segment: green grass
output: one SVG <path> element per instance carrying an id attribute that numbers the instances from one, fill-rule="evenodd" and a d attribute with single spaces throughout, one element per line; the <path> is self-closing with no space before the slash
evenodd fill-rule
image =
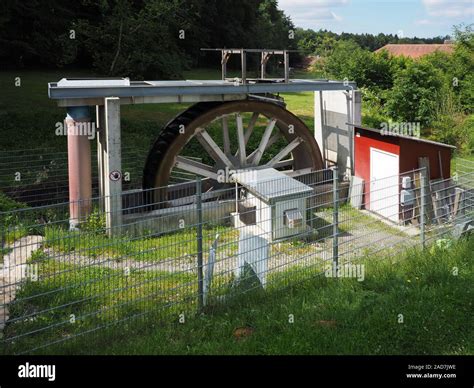
<path id="1" fill-rule="evenodd" d="M 159 330 L 153 330 L 145 337 L 137 338 L 125 345 L 111 346 L 100 353 L 133 354 L 141 353 L 160 354 L 472 354 L 474 350 L 474 325 L 470 317 L 473 311 L 472 285 L 474 280 L 473 265 L 471 254 L 474 244 L 473 239 L 468 243 L 461 244 L 450 251 L 421 255 L 413 252 L 402 263 L 393 264 L 389 261 L 364 260 L 368 275 L 364 282 L 345 279 L 318 278 L 310 282 L 292 287 L 282 292 L 274 291 L 267 295 L 257 295 L 253 301 L 242 300 L 217 309 L 213 313 L 190 320 L 184 325 L 172 323 Z M 249 337 L 239 341 L 231 335 L 236 327 L 253 327 L 254 333 Z M 459 267 L 459 276 L 452 276 L 452 267 Z M 289 313 L 295 317 L 295 324 L 288 323 Z M 398 314 L 403 314 L 405 323 L 398 323 Z M 325 322 L 335 322 L 334 326 Z"/>
<path id="2" fill-rule="evenodd" d="M 462 154 L 456 153 L 453 158 L 451 164 L 451 172 L 453 173 L 457 171 L 458 171 L 458 166 L 461 159 L 465 164 L 465 160 L 472 162 L 472 166 L 469 169 L 469 171 L 464 171 L 464 173 L 467 172 L 473 172 L 474 170 L 474 151 L 473 149 L 470 153 L 466 153 Z"/>
<path id="3" fill-rule="evenodd" d="M 336 279 L 320 276 L 301 283 L 296 283 L 301 277 L 295 268 L 290 272 L 273 275 L 271 285 L 266 292 L 259 290 L 214 306 L 201 315 L 186 314 L 185 323 L 179 323 L 179 307 L 164 319 L 132 322 L 62 343 L 44 350 L 43 353 L 76 354 L 324 354 L 415 354 L 472 355 L 474 351 L 473 293 L 474 265 L 472 258 L 474 238 L 454 244 L 450 250 L 433 249 L 424 252 L 410 251 L 406 256 L 381 259 L 365 258 L 358 262 L 365 265 L 365 280 L 361 282 L 351 279 Z M 60 294 L 56 304 L 79 298 L 84 291 L 76 289 L 77 294 Z M 251 335 L 236 338 L 233 331 L 244 327 Z M 63 319 L 71 311 L 59 311 Z M 398 321 L 403 313 L 403 324 Z M 64 335 L 71 335 L 69 328 Z M 84 279 L 92 275 L 84 273 Z M 293 315 L 294 323 L 288 321 Z M 459 271 L 454 276 L 453 268 Z M 61 279 L 67 284 L 68 278 Z M 32 290 L 22 290 L 26 294 Z"/>
<path id="4" fill-rule="evenodd" d="M 150 262 L 180 258 L 195 257 L 196 253 L 196 228 L 186 228 L 181 231 L 155 236 L 149 234 L 145 237 L 137 237 L 127 236 L 110 238 L 103 234 L 91 232 L 72 232 L 56 227 L 47 226 L 45 230 L 45 245 L 58 251 L 77 254 L 93 258 L 100 257 L 120 260 L 127 259 Z M 221 236 L 219 242 L 220 246 L 225 248 L 227 253 L 237 251 L 238 230 L 228 227 L 208 227 L 203 230 L 203 246 L 210 246 L 217 233 Z"/>
<path id="5" fill-rule="evenodd" d="M 149 272 L 134 270 L 127 276 L 121 271 L 97 267 L 86 267 L 79 269 L 73 264 L 48 259 L 42 254 L 32 256 L 32 263 L 38 263 L 39 281 L 27 281 L 17 293 L 16 302 L 10 306 L 10 323 L 4 331 L 4 338 L 18 337 L 7 345 L 2 351 L 13 353 L 29 350 L 47 343 L 66 339 L 76 334 L 104 326 L 127 317 L 138 315 L 166 306 L 166 314 L 177 313 L 176 300 L 185 301 L 187 308 L 191 308 L 195 302 L 196 282 L 192 274 L 177 273 L 173 274 L 154 271 Z M 11 319 L 22 318 L 15 322 Z M 179 312 L 184 307 L 179 306 Z M 39 310 L 40 314 L 33 314 Z"/>

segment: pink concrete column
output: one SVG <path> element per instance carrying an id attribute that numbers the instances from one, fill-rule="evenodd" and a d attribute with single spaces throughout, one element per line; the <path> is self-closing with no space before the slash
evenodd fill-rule
<path id="1" fill-rule="evenodd" d="M 92 126 L 88 111 L 88 107 L 77 107 L 72 108 L 68 108 L 68 114 L 65 120 L 68 132 L 68 166 L 69 188 L 70 214 L 70 229 L 77 229 L 80 222 L 84 220 L 90 214 L 91 208 L 92 188 L 91 165 L 91 153 L 90 142 L 91 134 L 95 135 L 95 127 Z"/>

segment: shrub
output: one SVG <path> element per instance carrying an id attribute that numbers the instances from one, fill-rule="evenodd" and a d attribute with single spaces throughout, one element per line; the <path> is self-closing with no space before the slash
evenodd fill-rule
<path id="1" fill-rule="evenodd" d="M 106 225 L 105 220 L 105 214 L 100 212 L 96 209 L 88 216 L 86 221 L 81 225 L 81 230 L 95 234 L 100 234 L 104 233 Z"/>
<path id="2" fill-rule="evenodd" d="M 20 202 L 18 202 L 10 198 L 6 195 L 5 194 L 0 192 L 0 212 L 6 212 L 26 207 L 26 205 Z"/>
<path id="3" fill-rule="evenodd" d="M 391 91 L 386 105 L 388 114 L 395 120 L 407 122 L 419 122 L 423 125 L 429 125 L 435 119 L 436 111 L 436 102 L 443 84 L 441 72 L 429 63 L 423 62 L 412 62 L 407 65 L 406 69 L 401 70 L 396 76 L 393 87 Z"/>

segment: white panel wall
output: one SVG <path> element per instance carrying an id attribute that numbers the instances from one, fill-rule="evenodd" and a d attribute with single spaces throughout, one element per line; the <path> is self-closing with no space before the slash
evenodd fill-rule
<path id="1" fill-rule="evenodd" d="M 347 92 L 341 91 L 322 91 L 314 93 L 315 99 L 315 138 L 321 150 L 324 159 L 328 165 L 338 164 L 340 174 L 351 174 L 353 163 L 353 144 L 352 127 L 346 123 L 361 124 L 361 106 L 360 91 L 354 91 Z"/>

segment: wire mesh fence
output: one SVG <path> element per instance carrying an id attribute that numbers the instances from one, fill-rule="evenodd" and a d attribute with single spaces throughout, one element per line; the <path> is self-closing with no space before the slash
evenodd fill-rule
<path id="1" fill-rule="evenodd" d="M 363 278 L 364 274 L 354 265 L 362 258 L 392 256 L 404 250 L 442 243 L 465 234 L 472 224 L 474 211 L 474 170 L 463 170 L 444 180 L 430 180 L 423 168 L 373 182 L 357 180 L 343 181 L 336 169 L 318 171 L 296 176 L 267 176 L 255 171 L 238 173 L 220 187 L 211 186 L 205 179 L 144 191 L 138 190 L 126 192 L 118 198 L 98 197 L 78 203 L 66 202 L 17 209 L 1 213 L 2 268 L 0 274 L 0 325 L 4 353 L 31 353 L 56 346 L 118 323 L 123 328 L 133 321 L 156 322 L 195 313 L 255 290 L 277 289 L 319 275 Z M 79 214 L 77 222 L 71 223 L 70 214 Z M 117 212 L 112 204 L 120 204 Z M 70 212 L 76 206 L 80 211 Z"/>
<path id="2" fill-rule="evenodd" d="M 0 150 L 0 186 L 4 194 L 26 206 L 37 206 L 55 204 L 68 201 L 69 195 L 68 168 L 68 155 L 66 149 L 59 151 L 55 148 L 35 148 L 33 149 L 9 150 Z M 122 150 L 123 190 L 140 190 L 142 183 L 143 165 L 147 154 L 137 152 L 133 147 L 124 147 Z M 93 147 L 91 161 L 93 195 L 99 195 L 99 185 L 96 149 Z M 195 179 L 184 172 L 176 171 L 171 178 L 173 182 L 184 182 Z"/>

